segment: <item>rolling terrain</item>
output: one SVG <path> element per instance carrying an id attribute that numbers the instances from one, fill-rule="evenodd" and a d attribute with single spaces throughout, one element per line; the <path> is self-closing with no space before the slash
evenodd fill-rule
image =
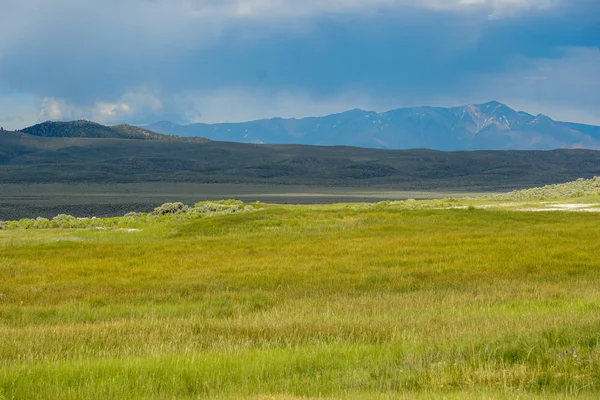
<path id="1" fill-rule="evenodd" d="M 171 182 L 272 184 L 281 185 L 300 185 L 368 186 L 381 185 L 403 190 L 463 189 L 482 191 L 518 188 L 569 181 L 581 177 L 588 178 L 600 174 L 600 152 L 589 150 L 444 152 L 424 149 L 404 150 L 387 150 L 337 146 L 265 145 L 207 141 L 203 139 L 197 142 L 174 138 L 170 140 L 138 140 L 115 138 L 62 137 L 42 137 L 20 132 L 5 132 L 0 135 L 0 183 L 59 183 L 63 182 L 122 183 L 164 181 Z"/>
<path id="2" fill-rule="evenodd" d="M 381 113 L 356 109 L 338 114 L 300 119 L 288 119 L 276 118 L 240 123 L 204 124 L 180 125 L 165 121 L 152 124 L 145 128 L 161 133 L 188 136 L 201 136 L 214 140 L 253 143 L 284 144 L 339 145 L 394 149 L 426 148 L 440 150 L 546 150 L 562 148 L 577 148 L 600 149 L 600 127 L 554 121 L 546 115 L 535 115 L 515 110 L 499 102 L 491 102 L 451 108 L 423 107 L 399 109 Z"/>

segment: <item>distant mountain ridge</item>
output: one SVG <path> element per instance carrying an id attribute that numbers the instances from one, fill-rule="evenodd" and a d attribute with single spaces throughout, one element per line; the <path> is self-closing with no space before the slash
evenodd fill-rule
<path id="1" fill-rule="evenodd" d="M 21 132 L 40 137 L 69 138 L 84 138 L 125 139 L 150 140 L 175 140 L 180 138 L 175 136 L 157 133 L 146 129 L 130 125 L 124 124 L 113 126 L 107 126 L 84 120 L 76 120 L 78 121 L 60 122 L 55 122 L 49 121 L 32 126 L 21 130 Z M 208 141 L 207 139 L 196 137 L 191 138 L 185 138 L 186 140 L 199 141 Z"/>
<path id="2" fill-rule="evenodd" d="M 212 140 L 248 143 L 324 145 L 345 145 L 372 148 L 399 149 L 424 148 L 449 151 L 456 150 L 546 150 L 564 148 L 600 149 L 600 127 L 573 123 L 555 121 L 542 114 L 535 116 L 525 112 L 515 110 L 497 101 L 449 108 L 431 107 L 402 108 L 381 113 L 357 109 L 327 116 L 296 119 L 275 118 L 239 123 L 232 123 L 179 125 L 166 121 L 159 122 L 143 127 L 154 132 L 183 136 L 201 136 Z"/>

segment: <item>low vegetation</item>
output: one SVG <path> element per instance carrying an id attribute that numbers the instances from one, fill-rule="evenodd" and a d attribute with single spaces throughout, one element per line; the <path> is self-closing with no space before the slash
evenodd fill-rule
<path id="1" fill-rule="evenodd" d="M 519 201 L 526 200 L 539 200 L 569 198 L 578 198 L 594 196 L 600 196 L 600 176 L 596 176 L 591 179 L 585 179 L 581 178 L 575 181 L 562 184 L 555 184 L 537 188 L 515 191 L 505 194 L 496 195 L 492 198 L 504 200 L 515 200 Z"/>
<path id="2" fill-rule="evenodd" d="M 60 214 L 51 219 L 40 217 L 33 219 L 28 218 L 12 221 L 0 221 L 0 230 L 23 229 L 54 229 L 61 228 L 73 229 L 117 227 L 122 228 L 136 226 L 147 223 L 159 222 L 167 218 L 177 216 L 176 220 L 192 219 L 218 215 L 253 212 L 257 209 L 252 205 L 244 205 L 240 200 L 225 200 L 221 201 L 207 201 L 196 203 L 192 208 L 180 202 L 172 203 L 167 203 L 155 208 L 152 213 L 145 213 L 131 212 L 121 217 L 103 218 L 89 217 L 81 218 L 64 214 Z"/>
<path id="3" fill-rule="evenodd" d="M 478 208 L 484 200 L 439 200 L 303 206 L 246 204 L 234 200 L 193 204 L 167 203 L 150 213 L 130 214 L 119 218 L 84 220 L 65 216 L 42 223 L 63 225 L 29 229 L 23 221 L 0 234 L 0 399 L 270 398 L 529 398 L 597 398 L 600 394 L 600 300 L 598 258 L 600 251 L 600 213 L 544 212 L 534 213 Z"/>

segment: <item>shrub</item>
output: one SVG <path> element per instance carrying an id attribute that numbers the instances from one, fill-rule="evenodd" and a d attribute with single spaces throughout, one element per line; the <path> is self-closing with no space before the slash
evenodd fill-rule
<path id="1" fill-rule="evenodd" d="M 243 212 L 250 212 L 255 211 L 255 208 L 249 205 L 244 206 L 243 202 L 239 200 L 233 200 L 229 200 L 215 201 L 205 201 L 196 203 L 192 211 L 193 212 L 199 214 L 229 214 Z"/>
<path id="2" fill-rule="evenodd" d="M 35 219 L 33 226 L 36 229 L 47 229 L 51 227 L 51 222 L 47 218 L 39 217 Z"/>
<path id="3" fill-rule="evenodd" d="M 64 214 L 60 214 L 55 217 L 54 217 L 52 221 L 56 223 L 51 225 L 59 227 L 64 228 L 73 228 L 78 227 L 79 223 L 78 219 L 76 217 L 69 215 Z"/>
<path id="4" fill-rule="evenodd" d="M 194 208 L 194 212 L 202 214 L 221 212 L 226 209 L 228 208 L 228 207 L 219 203 L 207 202 L 204 202 L 200 203 L 196 203 L 195 207 Z"/>
<path id="5" fill-rule="evenodd" d="M 166 215 L 175 215 L 183 213 L 188 212 L 189 207 L 180 202 L 174 203 L 165 203 L 160 206 L 155 208 L 153 214 L 161 216 Z"/>
<path id="6" fill-rule="evenodd" d="M 34 228 L 35 220 L 25 218 L 18 220 L 18 225 L 20 229 L 30 229 Z"/>

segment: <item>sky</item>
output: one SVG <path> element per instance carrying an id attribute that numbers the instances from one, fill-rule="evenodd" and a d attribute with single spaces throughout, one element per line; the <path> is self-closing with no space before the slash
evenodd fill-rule
<path id="1" fill-rule="evenodd" d="M 377 111 L 424 105 L 451 106 L 499 100 L 518 110 L 549 115 L 554 119 L 600 125 L 600 0 L 154 0 L 0 0 L 0 127 L 17 129 L 48 120 L 86 119 L 106 124 L 129 123 L 140 125 L 166 119 L 178 123 L 241 121 L 263 118 L 319 116 L 356 108 Z"/>

